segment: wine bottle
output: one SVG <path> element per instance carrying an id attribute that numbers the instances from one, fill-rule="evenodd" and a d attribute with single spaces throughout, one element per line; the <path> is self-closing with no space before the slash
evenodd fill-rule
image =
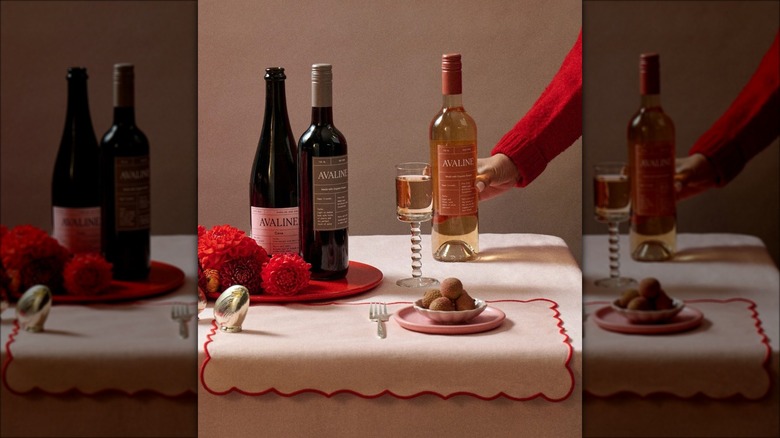
<path id="1" fill-rule="evenodd" d="M 660 68 L 659 55 L 654 53 L 640 55 L 640 84 L 641 102 L 640 107 L 628 124 L 629 176 L 631 188 L 630 248 L 633 259 L 640 261 L 660 261 L 672 258 L 676 249 L 676 212 L 674 188 L 675 156 L 675 129 L 672 121 L 663 111 L 660 100 Z"/>
<path id="2" fill-rule="evenodd" d="M 103 240 L 103 252 L 107 260 L 113 264 L 113 274 L 115 279 L 124 280 L 140 280 L 147 277 L 150 269 L 150 227 L 151 221 L 150 192 L 150 168 L 149 147 L 147 136 L 135 125 L 134 96 L 134 68 L 132 64 L 115 64 L 113 74 L 114 96 L 113 124 L 101 139 L 101 173 Z"/>
<path id="3" fill-rule="evenodd" d="M 348 228 L 349 222 L 348 199 L 348 174 L 347 143 L 345 137 L 333 124 L 332 100 L 332 66 L 328 64 L 313 64 L 312 69 L 312 111 L 311 124 L 301 137 L 298 144 L 300 249 L 302 257 L 311 265 L 312 279 L 336 279 L 344 277 L 347 273 L 349 265 L 348 252 Z"/>
<path id="4" fill-rule="evenodd" d="M 74 253 L 101 253 L 101 222 L 99 180 L 99 150 L 91 119 L 88 102 L 87 83 L 88 76 L 85 68 L 70 67 L 67 74 L 68 90 L 66 121 L 55 163 L 52 182 L 52 202 L 53 236 L 65 247 Z"/>
<path id="5" fill-rule="evenodd" d="M 466 261 L 474 259 L 479 251 L 478 242 L 478 193 L 475 186 L 477 170 L 477 130 L 475 122 L 465 110 L 462 101 L 461 54 L 443 54 L 442 59 L 442 83 L 443 105 L 430 124 L 430 160 L 433 172 L 433 183 L 434 213 L 432 224 L 431 244 L 434 258 L 439 261 L 452 262 Z"/>
<path id="6" fill-rule="evenodd" d="M 299 252 L 297 153 L 297 145 L 291 129 L 286 105 L 285 82 L 286 78 L 283 67 L 266 68 L 265 76 L 266 90 L 265 112 L 263 124 L 252 168 L 250 186 L 251 237 L 270 254 Z"/>

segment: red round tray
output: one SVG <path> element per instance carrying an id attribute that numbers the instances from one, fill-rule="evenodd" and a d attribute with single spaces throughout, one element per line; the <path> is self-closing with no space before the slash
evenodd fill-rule
<path id="1" fill-rule="evenodd" d="M 382 272 L 375 267 L 359 262 L 349 261 L 349 269 L 345 278 L 329 281 L 311 280 L 308 286 L 294 296 L 284 296 L 260 294 L 250 296 L 250 303 L 290 303 L 333 299 L 356 295 L 371 290 L 381 283 L 383 276 Z M 206 293 L 207 297 L 211 299 L 217 299 L 221 293 Z"/>
<path id="2" fill-rule="evenodd" d="M 174 266 L 162 262 L 152 261 L 148 278 L 142 281 L 112 281 L 109 290 L 103 293 L 94 295 L 69 295 L 53 294 L 53 303 L 75 304 L 88 303 L 98 303 L 131 300 L 156 296 L 176 289 L 184 283 L 185 276 L 182 270 Z M 18 294 L 17 299 L 22 295 Z"/>

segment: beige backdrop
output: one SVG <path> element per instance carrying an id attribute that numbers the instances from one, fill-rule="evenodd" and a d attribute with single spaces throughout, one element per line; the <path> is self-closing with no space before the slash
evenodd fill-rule
<path id="1" fill-rule="evenodd" d="M 93 125 L 99 140 L 112 123 L 112 69 L 115 62 L 130 62 L 136 64 L 136 122 L 149 138 L 151 151 L 152 234 L 194 234 L 196 229 L 196 91 L 196 1 L 66 2 L 13 2 L 3 1 L 1 5 L 0 70 L 0 222 L 10 226 L 27 223 L 51 230 L 51 176 L 64 125 L 67 101 L 66 71 L 69 66 L 86 66 L 89 74 L 88 88 Z"/>
<path id="2" fill-rule="evenodd" d="M 293 8 L 289 2 L 199 0 L 198 5 L 198 100 L 199 108 L 198 221 L 205 226 L 228 223 L 249 231 L 249 176 L 262 124 L 265 94 L 263 71 L 271 65 L 286 68 L 288 109 L 294 135 L 298 138 L 310 122 L 310 64 L 324 61 L 334 65 L 334 123 L 347 137 L 350 159 L 350 234 L 408 234 L 408 225 L 396 221 L 394 207 L 394 163 L 428 159 L 428 125 L 441 104 L 440 54 L 455 51 L 463 53 L 464 105 L 477 122 L 479 156 L 488 156 L 493 146 L 531 106 L 553 76 L 576 39 L 581 25 L 581 3 L 577 0 L 541 2 L 531 0 L 481 1 L 298 1 Z M 581 150 L 580 141 L 559 156 L 533 185 L 480 205 L 480 232 L 543 232 L 563 237 L 578 258 L 581 250 Z"/>
<path id="3" fill-rule="evenodd" d="M 606 233 L 605 225 L 593 221 L 592 164 L 598 161 L 627 158 L 626 127 L 629 119 L 639 106 L 638 75 L 638 57 L 641 52 L 658 51 L 661 55 L 661 86 L 663 107 L 675 123 L 677 135 L 677 156 L 685 156 L 699 136 L 708 129 L 727 108 L 749 79 L 777 33 L 780 2 L 770 1 L 617 2 L 588 0 L 583 3 L 584 43 L 584 163 L 583 230 L 585 234 Z M 725 187 L 682 202 L 678 207 L 678 232 L 730 232 L 756 235 L 764 241 L 776 261 L 780 260 L 778 245 L 778 204 L 780 183 L 778 179 L 778 140 L 752 160 L 735 180 Z"/>

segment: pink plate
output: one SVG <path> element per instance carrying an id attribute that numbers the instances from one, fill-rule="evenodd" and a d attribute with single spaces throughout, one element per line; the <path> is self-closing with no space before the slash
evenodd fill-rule
<path id="1" fill-rule="evenodd" d="M 149 275 L 147 279 L 142 281 L 112 281 L 109 290 L 101 294 L 91 295 L 53 295 L 53 303 L 61 304 L 100 303 L 131 300 L 147 298 L 169 292 L 178 288 L 184 283 L 185 276 L 182 270 L 174 266 L 162 262 L 152 261 Z"/>
<path id="2" fill-rule="evenodd" d="M 325 281 L 311 280 L 308 286 L 297 294 L 292 296 L 263 295 L 250 295 L 250 303 L 287 303 L 335 299 L 359 294 L 371 290 L 381 283 L 383 276 L 382 272 L 375 267 L 359 262 L 349 261 L 349 269 L 345 278 L 331 281 Z M 206 293 L 207 297 L 214 300 L 218 298 L 221 293 Z"/>
<path id="3" fill-rule="evenodd" d="M 697 309 L 687 306 L 685 307 L 672 319 L 662 323 L 650 324 L 635 324 L 628 321 L 624 316 L 619 314 L 610 306 L 606 306 L 597 310 L 593 315 L 595 323 L 600 327 L 606 330 L 622 333 L 633 334 L 664 334 L 681 332 L 692 329 L 699 326 L 703 319 L 703 314 Z"/>
<path id="4" fill-rule="evenodd" d="M 393 318 L 404 328 L 413 331 L 432 334 L 448 334 L 452 335 L 477 333 L 491 330 L 501 325 L 506 317 L 505 313 L 501 310 L 491 306 L 487 306 L 481 314 L 463 324 L 439 324 L 420 314 L 414 308 L 414 306 L 407 306 L 394 313 Z"/>

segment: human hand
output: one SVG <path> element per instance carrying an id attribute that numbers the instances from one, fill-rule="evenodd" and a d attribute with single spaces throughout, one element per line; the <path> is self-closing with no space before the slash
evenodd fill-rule
<path id="1" fill-rule="evenodd" d="M 706 157 L 700 153 L 696 153 L 690 156 L 676 159 L 676 169 L 674 179 L 677 202 L 692 197 L 717 186 L 717 175 Z"/>
<path id="2" fill-rule="evenodd" d="M 476 184 L 480 200 L 486 200 L 497 196 L 516 186 L 519 175 L 517 168 L 514 163 L 508 156 L 499 153 L 488 158 L 481 158 L 477 160 L 477 180 Z"/>

